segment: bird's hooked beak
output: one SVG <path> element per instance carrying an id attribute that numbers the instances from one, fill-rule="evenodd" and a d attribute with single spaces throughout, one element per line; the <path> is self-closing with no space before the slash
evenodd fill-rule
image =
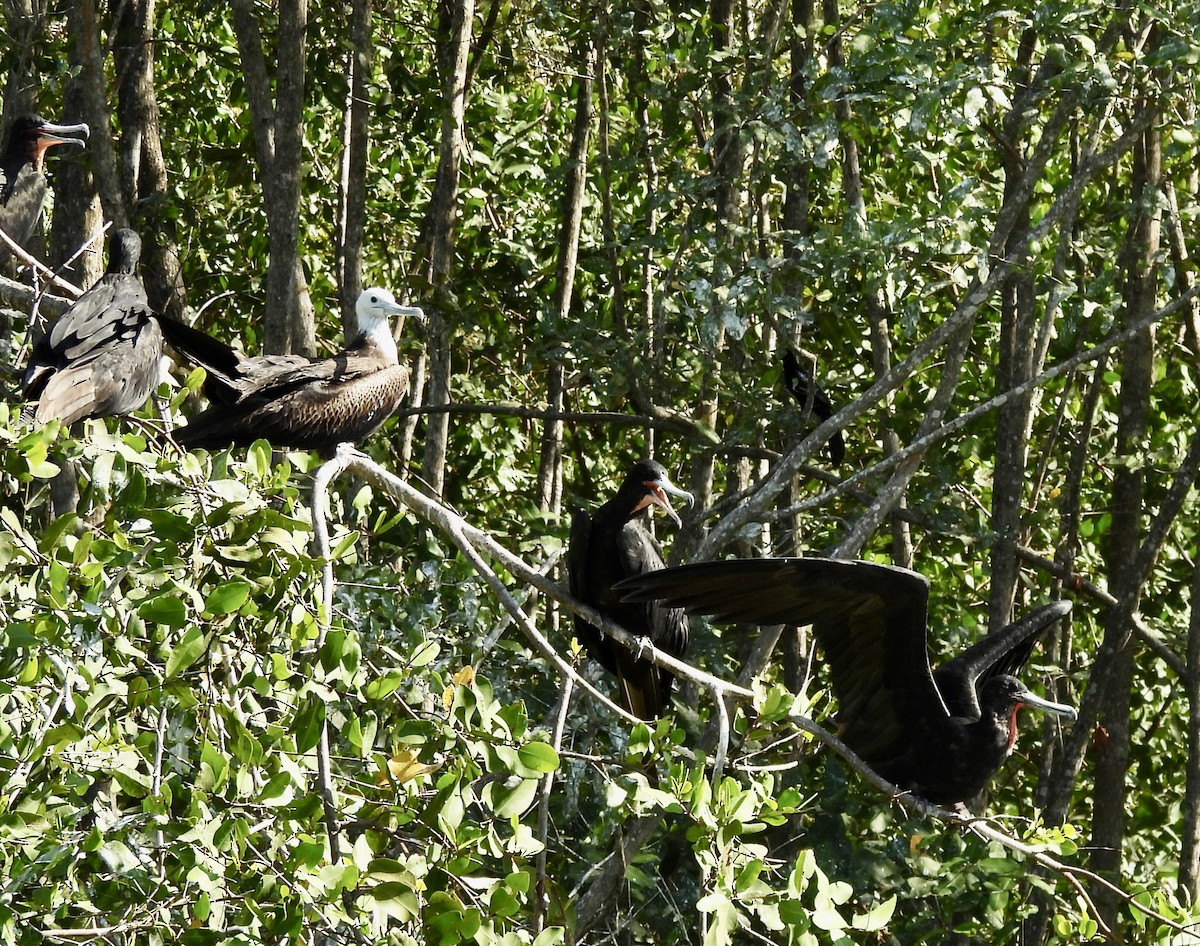
<path id="1" fill-rule="evenodd" d="M 1028 690 L 1019 697 L 1019 704 L 1026 707 L 1038 709 L 1074 720 L 1077 720 L 1077 711 L 1069 705 L 1056 703 L 1038 696 Z"/>
<path id="2" fill-rule="evenodd" d="M 392 303 L 382 302 L 381 305 L 385 306 L 390 315 L 397 316 L 413 317 L 423 321 L 427 318 L 422 308 L 417 306 L 409 306 Z"/>
<path id="3" fill-rule="evenodd" d="M 643 483 L 647 487 L 648 493 L 635 512 L 652 505 L 656 505 L 663 509 L 678 527 L 682 527 L 682 522 L 679 516 L 673 508 L 667 494 L 686 500 L 689 507 L 694 505 L 694 496 L 689 492 L 676 487 L 665 476 L 654 480 L 648 480 Z"/>
<path id="4" fill-rule="evenodd" d="M 89 126 L 85 123 L 69 124 L 58 124 L 45 122 L 38 127 L 35 154 L 35 167 L 40 170 L 45 151 L 52 147 L 63 145 L 77 146 L 81 148 L 86 147 L 86 140 L 90 135 Z"/>

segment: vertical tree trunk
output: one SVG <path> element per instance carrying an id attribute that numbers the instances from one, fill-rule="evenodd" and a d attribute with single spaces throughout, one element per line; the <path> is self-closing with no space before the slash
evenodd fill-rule
<path id="1" fill-rule="evenodd" d="M 267 353 L 315 352 L 315 334 L 312 309 L 302 271 L 299 248 L 300 181 L 303 152 L 303 110 L 305 83 L 305 47 L 308 16 L 307 0 L 280 0 L 275 94 L 273 98 L 260 31 L 249 0 L 232 0 L 233 22 L 240 53 L 253 126 L 256 158 L 262 182 L 270 256 L 265 291 L 267 301 L 264 325 L 264 347 Z"/>
<path id="2" fill-rule="evenodd" d="M 995 467 L 991 524 L 996 541 L 990 552 L 990 583 L 989 626 L 993 631 L 1007 624 L 1011 617 L 1018 572 L 1016 549 L 1019 539 L 1026 470 L 1028 430 L 1034 401 L 1032 394 L 1006 401 L 996 413 Z M 1029 269 L 1018 267 L 1006 278 L 1001 297 L 1001 325 L 996 380 L 997 395 L 1027 380 L 1033 374 L 1033 334 L 1036 324 L 1034 275 Z M 1028 201 L 1019 200 L 1018 186 L 1026 167 L 1020 137 L 1025 128 L 1022 98 L 1017 94 L 1021 107 L 1010 112 L 1005 121 L 1006 146 L 999 149 L 1005 169 L 1005 201 L 1017 199 L 1016 220 L 1005 247 L 1006 255 L 1022 248 L 1030 221 Z M 1036 42 L 1036 32 L 1030 28 L 1023 34 L 1013 78 L 1013 86 L 1019 93 L 1028 87 L 1030 62 Z"/>
<path id="3" fill-rule="evenodd" d="M 1127 342 L 1122 355 L 1116 454 L 1128 460 L 1115 466 L 1111 523 L 1106 559 L 1110 590 L 1120 602 L 1134 602 L 1140 596 L 1142 577 L 1137 564 L 1144 517 L 1145 474 L 1142 461 L 1149 421 L 1154 355 L 1154 334 L 1149 329 Z M 1124 642 L 1116 649 L 1100 720 L 1107 737 L 1098 743 L 1092 833 L 1091 868 L 1115 880 L 1119 875 L 1125 828 L 1126 775 L 1129 755 L 1130 694 L 1134 668 L 1128 622 L 1130 609 L 1112 607 L 1106 612 L 1105 640 Z M 1157 202 L 1152 199 L 1159 187 L 1161 175 L 1161 140 L 1157 127 L 1148 130 L 1134 156 L 1132 203 L 1140 208 L 1128 238 L 1125 321 L 1127 325 L 1148 316 L 1155 307 L 1157 281 L 1156 260 L 1159 250 L 1160 216 Z M 1117 923 L 1122 903 L 1105 890 L 1096 890 L 1094 895 L 1102 916 L 1111 928 Z"/>
<path id="4" fill-rule="evenodd" d="M 1188 759 L 1178 888 L 1183 903 L 1195 904 L 1200 896 L 1200 562 L 1193 569 L 1191 592 L 1191 616 L 1188 632 L 1187 655 L 1188 678 L 1185 683 L 1188 699 Z"/>
<path id="5" fill-rule="evenodd" d="M 452 295 L 449 285 L 452 274 L 458 181 L 461 158 L 468 58 L 470 50 L 475 0 L 442 0 L 439 4 L 439 55 L 444 105 L 437 176 L 422 230 L 427 281 L 433 288 L 434 297 L 428 309 L 427 339 L 429 387 L 426 403 L 434 405 L 450 404 Z M 431 415 L 427 424 L 422 477 L 434 493 L 440 493 L 444 485 L 449 415 Z"/>
<path id="6" fill-rule="evenodd" d="M 347 53 L 348 90 L 343 133 L 343 151 L 341 160 L 337 273 L 342 323 L 348 334 L 356 330 L 355 303 L 363 288 L 363 251 L 366 221 L 366 190 L 370 108 L 368 84 L 373 60 L 372 11 L 371 0 L 354 0 L 351 6 L 350 47 Z"/>
<path id="7" fill-rule="evenodd" d="M 849 101 L 844 97 L 839 97 L 835 107 L 839 128 L 839 142 L 842 152 L 843 186 L 850 225 L 864 233 L 868 224 L 863 192 L 857 139 L 851 131 L 852 113 Z M 891 367 L 892 351 L 887 305 L 880 288 L 863 285 L 862 289 L 867 318 L 870 328 L 873 368 L 878 378 Z M 897 565 L 910 566 L 912 561 L 912 543 L 908 523 L 901 515 L 891 517 L 893 537 L 893 560 Z M 830 68 L 841 68 L 845 65 L 840 28 L 828 45 Z M 826 28 L 837 28 L 840 22 L 840 14 L 837 0 L 823 0 L 823 14 Z M 880 432 L 885 455 L 890 456 L 900 449 L 900 439 L 894 430 L 885 425 Z M 901 509 L 907 504 L 902 494 L 894 504 Z"/>
<path id="8" fill-rule="evenodd" d="M 83 288 L 89 287 L 99 278 L 104 268 L 103 246 L 99 243 L 89 252 L 82 254 L 68 267 L 63 268 L 66 261 L 72 257 L 86 239 L 99 232 L 104 221 L 92 174 L 86 161 L 58 159 L 55 164 L 53 180 L 55 191 L 54 210 L 49 229 L 48 257 L 51 265 L 60 270 L 66 278 Z M 73 74 L 66 84 L 63 106 L 63 115 L 83 119 L 86 114 L 83 65 L 85 38 L 75 33 L 68 48 L 68 60 Z M 68 12 L 68 23 L 75 23 L 78 14 L 73 10 Z"/>
<path id="9" fill-rule="evenodd" d="M 556 280 L 552 309 L 555 322 L 560 324 L 569 318 L 578 256 L 580 232 L 586 186 L 593 101 L 593 76 L 596 58 L 595 45 L 585 36 L 581 71 L 577 90 L 575 119 L 562 200 Z M 557 513 L 561 502 L 561 472 L 563 425 L 561 419 L 546 420 L 542 439 L 537 494 L 537 507 L 544 512 Z M 548 407 L 551 412 L 561 412 L 564 405 L 563 396 L 564 366 L 559 354 L 552 356 L 547 394 Z"/>
<path id="10" fill-rule="evenodd" d="M 96 185 L 103 207 L 104 217 L 118 227 L 127 226 L 129 222 L 125 197 L 121 184 L 120 159 L 114 142 L 105 93 L 106 83 L 100 32 L 99 12 L 95 0 L 75 0 L 68 12 L 68 27 L 78 45 L 82 82 L 80 87 L 85 118 L 91 129 L 88 145 Z"/>
<path id="11" fill-rule="evenodd" d="M 734 46 L 736 5 L 731 0 L 710 0 L 713 57 L 710 61 L 710 92 L 712 103 L 713 132 L 711 143 L 713 189 L 715 200 L 715 257 L 713 261 L 713 285 L 718 291 L 732 282 L 731 254 L 735 253 L 731 234 L 735 226 L 739 208 L 737 183 L 740 177 L 742 154 L 733 100 L 732 65 L 726 55 Z M 720 353 L 725 345 L 724 312 L 727 305 L 719 291 L 713 293 L 709 316 L 711 337 L 702 339 L 711 349 L 698 396 L 697 420 L 714 430 L 718 428 L 719 397 L 722 386 Z M 715 453 L 706 450 L 692 455 L 690 484 L 698 510 L 711 506 L 714 485 Z M 704 522 L 697 517 L 687 521 L 676 544 L 683 555 L 690 555 L 703 538 Z"/>
<path id="12" fill-rule="evenodd" d="M 168 195 L 167 171 L 162 151 L 159 108 L 154 86 L 154 34 L 155 0 L 120 0 L 114 2 L 118 40 L 113 52 L 119 78 L 118 107 L 121 123 L 121 164 L 125 195 L 131 206 L 139 208 L 131 223 L 142 235 L 144 248 L 142 274 L 151 306 L 155 311 L 176 319 L 182 319 L 186 294 L 181 272 L 178 247 L 167 215 L 159 212 Z"/>

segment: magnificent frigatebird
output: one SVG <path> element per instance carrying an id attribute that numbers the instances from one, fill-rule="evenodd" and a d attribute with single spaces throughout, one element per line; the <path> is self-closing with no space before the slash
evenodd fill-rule
<path id="1" fill-rule="evenodd" d="M 185 359 L 206 369 L 205 392 L 212 405 L 173 433 L 177 443 L 187 448 L 216 448 L 247 445 L 260 438 L 276 446 L 316 450 L 329 455 L 340 442 L 357 442 L 372 433 L 396 410 L 408 389 L 408 370 L 399 364 L 397 348 L 389 324 L 389 315 L 425 316 L 421 308 L 398 305 L 389 291 L 370 287 L 356 301 L 358 334 L 342 352 L 324 359 L 297 355 L 248 357 L 206 334 L 174 320 L 162 319 L 165 338 Z"/>
<path id="2" fill-rule="evenodd" d="M 617 588 L 627 601 L 659 601 L 711 616 L 717 623 L 812 624 L 830 667 L 833 689 L 839 701 L 838 722 L 841 739 L 885 779 L 938 805 L 955 805 L 978 795 L 1014 748 L 1017 710 L 1024 705 L 1075 718 L 1074 709 L 1037 697 L 1014 675 L 1026 662 L 1036 641 L 1072 608 L 1069 601 L 1056 601 L 993 633 L 931 672 L 925 645 L 929 581 L 915 571 L 884 565 L 813 558 L 714 561 L 664 570 L 625 581 Z"/>
<path id="3" fill-rule="evenodd" d="M 688 644 L 688 619 L 681 609 L 664 607 L 653 601 L 634 605 L 623 602 L 613 586 L 621 580 L 665 568 L 656 543 L 644 524 L 654 506 L 660 507 L 677 525 L 681 523 L 666 494 L 694 501 L 691 494 L 672 485 L 662 465 L 649 459 L 635 464 L 613 498 L 602 504 L 593 516 L 581 509 L 573 517 L 568 556 L 570 591 L 575 597 L 600 611 L 634 635 L 648 638 L 657 648 L 681 658 Z M 668 705 L 674 676 L 605 636 L 598 628 L 576 615 L 574 632 L 589 654 L 619 679 L 627 708 L 644 721 L 656 719 Z"/>
<path id="4" fill-rule="evenodd" d="M 89 136 L 89 127 L 83 123 L 64 125 L 53 124 L 34 113 L 17 117 L 10 130 L 3 150 L 0 154 L 0 226 L 17 244 L 24 246 L 33 234 L 42 211 L 48 187 L 42 168 L 45 152 L 51 147 L 62 145 L 85 146 L 85 141 L 73 135 Z M 0 263 L 9 258 L 11 251 L 0 244 Z"/>
<path id="5" fill-rule="evenodd" d="M 807 409 L 811 398 L 811 410 L 822 422 L 833 415 L 834 409 L 827 395 L 815 381 L 810 371 L 804 366 L 790 349 L 785 349 L 783 355 L 783 380 L 786 389 L 803 409 Z M 828 449 L 831 462 L 836 466 L 844 460 L 845 448 L 842 432 L 838 431 L 828 441 Z"/>
<path id="6" fill-rule="evenodd" d="M 38 402 L 35 417 L 40 424 L 57 417 L 66 425 L 84 418 L 129 414 L 145 403 L 157 384 L 163 342 L 159 324 L 149 309 L 146 293 L 135 272 L 141 251 L 141 239 L 130 229 L 117 230 L 110 241 L 108 269 L 47 331 L 32 352 L 22 385 L 27 399 Z"/>

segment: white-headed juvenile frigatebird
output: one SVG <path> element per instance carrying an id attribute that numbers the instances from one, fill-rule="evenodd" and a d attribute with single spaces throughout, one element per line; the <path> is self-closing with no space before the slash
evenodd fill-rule
<path id="1" fill-rule="evenodd" d="M 915 571 L 873 563 L 809 558 L 714 561 L 664 570 L 626 580 L 617 588 L 626 601 L 659 601 L 727 623 L 812 625 L 830 666 L 833 689 L 839 701 L 838 723 L 841 739 L 885 779 L 936 804 L 953 805 L 977 796 L 1015 747 L 1017 711 L 1024 705 L 1075 718 L 1074 709 L 1037 697 L 1014 675 L 1028 659 L 1033 646 L 1054 622 L 1070 613 L 1070 601 L 1056 601 L 993 633 L 931 672 L 925 641 L 929 582 Z"/>
<path id="2" fill-rule="evenodd" d="M 35 114 L 25 114 L 16 118 L 9 131 L 0 159 L 0 227 L 20 246 L 27 244 L 36 227 L 44 205 L 48 187 L 42 168 L 46 150 L 55 146 L 70 145 L 84 147 L 90 129 L 83 123 L 64 125 L 54 124 Z M 12 255 L 6 246 L 0 246 L 0 263 Z"/>
<path id="3" fill-rule="evenodd" d="M 133 230 L 119 229 L 111 236 L 107 271 L 50 328 L 34 348 L 22 383 L 27 400 L 37 401 L 36 420 L 42 424 L 56 418 L 67 424 L 86 418 L 129 414 L 142 406 L 158 384 L 163 341 L 159 325 L 150 310 L 144 288 L 135 272 L 141 254 L 141 240 Z"/>
<path id="4" fill-rule="evenodd" d="M 206 369 L 205 392 L 212 405 L 173 433 L 177 443 L 187 448 L 216 448 L 247 445 L 262 438 L 276 446 L 315 450 L 330 455 L 341 442 L 357 442 L 371 434 L 397 409 L 408 389 L 409 371 L 400 362 L 388 318 L 396 314 L 424 318 L 421 308 L 398 305 L 388 290 L 370 287 L 361 294 L 356 303 L 358 333 L 342 352 L 324 359 L 297 355 L 247 357 L 201 331 L 172 320 L 162 319 L 165 338 L 187 360 Z"/>
<path id="5" fill-rule="evenodd" d="M 689 633 L 688 619 L 681 609 L 662 606 L 655 601 L 639 604 L 627 604 L 613 588 L 618 581 L 665 568 L 658 547 L 644 523 L 657 505 L 679 526 L 680 520 L 669 501 L 668 494 L 693 502 L 693 495 L 672 485 L 662 465 L 649 459 L 636 462 L 613 498 L 602 504 L 592 516 L 580 509 L 573 518 L 568 557 L 570 591 L 575 597 L 600 611 L 634 635 L 645 638 L 670 655 L 682 657 L 687 646 Z M 668 705 L 674 678 L 670 673 L 606 637 L 599 629 L 576 615 L 575 634 L 590 656 L 618 678 L 628 710 L 643 720 L 655 720 Z"/>
<path id="6" fill-rule="evenodd" d="M 817 384 L 809 370 L 804 366 L 790 349 L 784 349 L 783 358 L 783 380 L 786 389 L 803 409 L 808 409 L 809 401 L 811 396 L 811 411 L 822 421 L 832 417 L 834 410 L 831 402 L 821 387 Z M 831 462 L 836 466 L 844 460 L 845 446 L 842 431 L 837 431 L 829 440 L 827 446 Z"/>

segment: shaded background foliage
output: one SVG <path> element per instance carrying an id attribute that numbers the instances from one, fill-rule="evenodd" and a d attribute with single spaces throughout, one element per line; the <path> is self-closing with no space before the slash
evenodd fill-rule
<path id="1" fill-rule="evenodd" d="M 303 335 L 303 304 L 272 296 L 270 270 L 300 265 L 323 351 L 340 345 L 338 250 L 362 242 L 358 279 L 409 294 L 447 328 L 408 329 L 400 347 L 419 379 L 413 406 L 435 402 L 443 363 L 455 405 L 444 445 L 420 412 L 395 419 L 365 447 L 386 468 L 433 483 L 443 501 L 533 564 L 554 568 L 573 508 L 602 502 L 634 458 L 652 451 L 700 499 L 670 557 L 836 552 L 917 567 L 934 583 L 932 651 L 946 655 L 1027 607 L 1069 593 L 1077 602 L 1073 624 L 1027 674 L 1085 710 L 1073 732 L 1027 721 L 1018 752 L 977 807 L 1186 926 L 1198 884 L 1200 637 L 1193 627 L 1197 303 L 1189 297 L 1152 330 L 985 412 L 891 469 L 873 465 L 968 410 L 1099 343 L 1191 290 L 1196 209 L 1195 6 L 764 3 L 467 6 L 249 4 L 279 97 L 297 77 L 276 54 L 286 23 L 304 22 L 303 147 L 267 170 L 301 174 L 299 203 L 271 208 L 251 117 L 257 109 L 232 12 L 205 4 L 72 1 L 59 11 L 16 2 L 5 7 L 5 119 L 29 107 L 96 127 L 91 151 L 50 160 L 57 195 L 43 255 L 56 266 L 105 220 L 127 219 L 153 244 L 144 269 L 155 303 L 255 352 L 274 343 L 268 311 Z M 1128 940 L 1187 937 L 1086 882 L 1096 913 L 1065 883 L 988 841 L 897 807 L 793 728 L 790 711 L 827 719 L 835 708 L 820 664 L 795 628 L 762 654 L 763 631 L 697 629 L 693 660 L 717 675 L 758 674 L 756 715 L 740 710 L 723 778 L 703 767 L 713 700 L 686 682 L 675 715 L 653 730 L 629 726 L 576 690 L 559 743 L 552 732 L 563 683 L 442 533 L 371 486 L 342 482 L 334 515 L 335 610 L 322 625 L 303 456 L 180 456 L 129 424 L 31 431 L 10 408 L 0 429 L 0 772 L 0 939 L 26 944 L 60 928 L 113 942 L 863 942 L 1081 942 L 1106 924 Z M 779 380 L 778 355 L 801 345 L 847 424 L 847 462 L 834 469 Z M 368 132 L 364 178 L 343 169 L 356 67 Z M 19 372 L 31 319 L 10 284 L 10 363 Z M 51 516 L 53 477 L 72 462 L 80 472 L 80 501 Z M 532 594 L 525 605 L 562 653 L 573 653 L 556 610 Z M 272 247 L 270 225 L 292 213 L 299 224 L 295 259 Z M 136 90 L 128 81 L 131 50 L 153 51 L 152 83 Z M 1149 568 L 1129 573 L 1157 515 L 1162 525 Z M 104 146 L 121 153 L 142 142 L 105 189 Z M 462 97 L 461 151 L 446 132 L 455 94 Z M 569 260 L 571 199 L 581 202 L 577 260 Z M 361 233 L 341 226 L 356 198 L 367 211 Z M 353 16 L 371 17 L 371 40 L 355 47 Z M 154 105 L 161 143 L 138 118 Z"/>

